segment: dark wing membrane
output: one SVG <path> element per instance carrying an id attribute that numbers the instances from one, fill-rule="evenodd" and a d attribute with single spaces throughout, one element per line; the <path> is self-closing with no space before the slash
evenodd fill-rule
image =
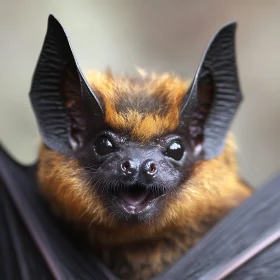
<path id="1" fill-rule="evenodd" d="M 230 214 L 211 231 L 206 236 L 201 242 L 164 273 L 153 280 L 168 279 L 216 280 L 221 279 L 279 279 L 280 271 L 280 244 L 279 240 L 280 218 L 280 174 L 260 189 L 250 198 Z M 255 253 L 245 261 L 243 259 L 255 249 Z M 262 250 L 260 245 L 266 242 L 267 245 Z M 236 261 L 240 263 L 236 267 Z M 242 257 L 243 261 L 239 261 Z M 231 267 L 235 267 L 234 271 Z"/>
<path id="2" fill-rule="evenodd" d="M 0 145 L 0 167 L 1 189 L 1 233 L 0 246 L 2 255 L 0 276 L 1 280 L 20 279 L 50 279 L 67 280 L 76 279 L 86 280 L 93 279 L 99 280 L 112 279 L 117 279 L 86 249 L 73 243 L 63 227 L 50 213 L 42 198 L 38 195 L 35 175 L 36 167 L 26 168 L 19 165 L 12 160 L 4 151 Z"/>
<path id="3" fill-rule="evenodd" d="M 1 259 L 0 266 L 0 278 L 3 280 L 13 280 L 18 279 L 25 280 L 36 279 L 40 274 L 40 279 L 45 280 L 50 280 L 54 278 L 34 242 L 16 209 L 11 198 L 8 193 L 3 181 L 1 181 L 0 211 L 0 229 L 1 227 L 0 236 Z"/>
<path id="4" fill-rule="evenodd" d="M 260 254 L 239 269 L 233 273 L 227 278 L 228 280 L 241 279 L 247 280 L 252 279 L 279 279 L 280 275 L 280 241 L 273 244 Z"/>

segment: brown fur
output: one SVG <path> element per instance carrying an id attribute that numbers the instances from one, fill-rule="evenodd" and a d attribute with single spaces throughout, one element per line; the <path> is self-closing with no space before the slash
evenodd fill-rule
<path id="1" fill-rule="evenodd" d="M 79 227 L 86 229 L 89 238 L 95 251 L 114 273 L 124 279 L 148 279 L 165 269 L 169 265 L 173 263 L 202 237 L 216 222 L 250 195 L 251 191 L 239 178 L 235 155 L 235 145 L 233 139 L 229 136 L 224 150 L 217 158 L 197 163 L 190 177 L 175 197 L 169 198 L 161 217 L 151 224 L 133 225 L 120 224 L 109 214 L 92 188 L 88 188 L 88 183 L 84 175 L 86 171 L 81 168 L 75 160 L 70 160 L 57 152 L 49 150 L 43 145 L 41 150 L 38 176 L 43 193 L 48 198 L 56 212 L 65 217 Z M 147 141 L 154 137 L 173 130 L 178 126 L 180 103 L 187 88 L 187 82 L 166 74 L 159 77 L 145 78 L 139 83 L 124 77 L 117 79 L 108 74 L 92 74 L 88 75 L 90 84 L 104 102 L 106 111 L 106 123 L 115 129 L 131 132 L 131 136 L 140 141 Z M 130 94 L 136 95 L 141 93 L 151 95 L 164 95 L 167 109 L 164 115 L 157 111 L 152 114 L 140 113 L 133 109 L 126 111 L 118 110 L 116 105 L 121 99 Z"/>
<path id="2" fill-rule="evenodd" d="M 139 80 L 130 79 L 126 76 L 120 77 L 115 77 L 108 73 L 103 74 L 98 72 L 89 72 L 87 76 L 89 83 L 93 89 L 103 100 L 105 107 L 105 122 L 111 127 L 117 130 L 123 130 L 129 132 L 133 138 L 138 140 L 147 141 L 156 136 L 173 131 L 178 126 L 179 120 L 179 111 L 180 105 L 188 87 L 189 83 L 175 76 L 166 73 L 160 76 L 154 74 L 149 77 L 144 76 Z M 168 111 L 162 114 L 163 107 L 158 108 L 149 113 L 145 112 L 139 112 L 136 107 L 144 107 L 138 99 L 135 103 L 133 97 L 148 96 L 149 99 L 159 97 L 165 100 L 165 108 Z M 128 99 L 133 100 L 128 105 L 129 109 L 118 111 L 115 105 Z"/>

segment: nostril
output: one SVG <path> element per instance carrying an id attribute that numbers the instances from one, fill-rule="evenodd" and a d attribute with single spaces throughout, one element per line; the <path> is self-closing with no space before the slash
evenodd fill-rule
<path id="1" fill-rule="evenodd" d="M 123 171 L 127 171 L 131 166 L 130 162 L 128 161 L 126 161 L 121 164 L 121 168 Z"/>
<path id="2" fill-rule="evenodd" d="M 156 164 L 155 163 L 151 163 L 148 168 L 147 173 L 150 175 L 154 175 L 156 173 L 157 169 Z"/>
<path id="3" fill-rule="evenodd" d="M 151 183 L 154 179 L 156 175 L 156 174 L 159 170 L 159 169 L 156 162 L 153 160 L 147 159 L 149 160 L 144 161 L 141 167 L 141 175 L 143 180 L 148 183 Z"/>

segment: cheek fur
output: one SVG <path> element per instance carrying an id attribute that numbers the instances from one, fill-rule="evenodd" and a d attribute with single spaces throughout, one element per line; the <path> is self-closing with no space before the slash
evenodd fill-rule
<path id="1" fill-rule="evenodd" d="M 212 220 L 216 217 L 222 216 L 249 196 L 251 192 L 238 178 L 237 169 L 234 154 L 234 144 L 229 137 L 225 150 L 218 158 L 208 161 L 203 161 L 197 164 L 188 180 L 183 184 L 178 192 L 168 200 L 163 210 L 156 221 L 152 224 L 147 226 L 143 225 L 137 226 L 118 224 L 107 211 L 95 191 L 88 187 L 88 182 L 84 176 L 84 170 L 78 165 L 77 161 L 69 160 L 60 154 L 56 152 L 48 150 L 43 146 L 41 150 L 38 174 L 41 190 L 44 195 L 49 201 L 55 212 L 79 226 L 79 225 L 88 230 L 90 235 L 97 235 L 100 240 L 106 242 L 126 242 L 144 238 L 153 237 L 155 234 L 160 235 L 175 228 L 186 228 L 184 227 L 199 228 L 202 219 Z"/>
<path id="2" fill-rule="evenodd" d="M 93 189 L 89 187 L 89 181 L 85 179 L 83 168 L 79 167 L 78 161 L 68 159 L 59 153 L 49 150 L 42 146 L 40 157 L 38 173 L 38 177 L 40 185 L 40 188 L 43 194 L 50 202 L 51 206 L 55 212 L 61 215 L 70 221 L 76 221 L 83 224 L 88 225 L 91 223 L 95 222 L 99 223 L 107 220 L 107 216 L 106 211 L 98 196 Z"/>

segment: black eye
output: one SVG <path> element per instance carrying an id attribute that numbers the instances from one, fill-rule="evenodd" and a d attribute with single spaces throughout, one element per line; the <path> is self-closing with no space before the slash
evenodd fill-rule
<path id="1" fill-rule="evenodd" d="M 184 150 L 182 144 L 178 141 L 176 141 L 172 143 L 171 144 L 166 151 L 166 154 L 167 156 L 172 158 L 176 160 L 180 160 L 182 157 L 184 153 Z"/>
<path id="2" fill-rule="evenodd" d="M 95 143 L 96 151 L 99 155 L 105 155 L 111 153 L 115 151 L 115 148 L 112 142 L 105 136 L 101 136 L 101 137 L 97 139 Z"/>

